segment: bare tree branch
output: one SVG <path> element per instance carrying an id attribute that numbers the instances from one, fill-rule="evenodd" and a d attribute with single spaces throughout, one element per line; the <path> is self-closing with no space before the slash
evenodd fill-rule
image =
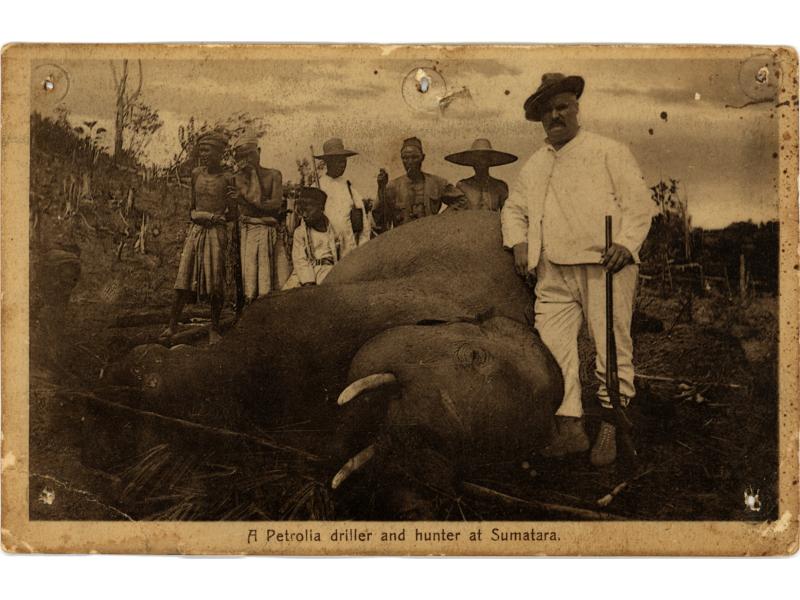
<path id="1" fill-rule="evenodd" d="M 141 92 L 143 81 L 143 75 L 141 59 L 136 62 L 138 63 L 139 79 L 136 91 L 127 99 L 127 104 L 132 105 L 136 100 Z"/>
<path id="2" fill-rule="evenodd" d="M 113 60 L 109 61 L 109 62 L 111 69 L 115 87 L 117 90 L 119 87 L 119 80 Z"/>

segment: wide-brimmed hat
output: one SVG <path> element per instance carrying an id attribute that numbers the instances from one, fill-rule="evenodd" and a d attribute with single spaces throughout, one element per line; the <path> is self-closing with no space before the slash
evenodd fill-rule
<path id="1" fill-rule="evenodd" d="M 357 152 L 345 149 L 343 142 L 341 138 L 332 138 L 325 141 L 323 145 L 323 153 L 320 155 L 315 155 L 314 158 L 324 160 L 327 158 L 336 157 L 350 157 L 358 154 Z"/>
<path id="2" fill-rule="evenodd" d="M 474 141 L 470 149 L 448 155 L 444 159 L 455 164 L 470 166 L 474 166 L 480 164 L 491 167 L 513 163 L 519 158 L 512 154 L 493 149 L 489 140 L 484 138 L 479 138 Z"/>
<path id="3" fill-rule="evenodd" d="M 525 116 L 527 120 L 536 121 L 541 121 L 542 111 L 545 102 L 557 94 L 564 92 L 573 92 L 579 99 L 584 89 L 584 78 L 575 75 L 567 76 L 561 73 L 547 73 L 543 75 L 539 88 L 532 95 L 528 97 L 524 104 Z"/>

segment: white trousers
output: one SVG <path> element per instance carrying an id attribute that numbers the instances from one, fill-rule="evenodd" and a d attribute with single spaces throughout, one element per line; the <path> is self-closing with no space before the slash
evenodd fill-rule
<path id="1" fill-rule="evenodd" d="M 565 387 L 563 401 L 555 415 L 579 418 L 583 414 L 579 368 L 578 336 L 584 317 L 587 322 L 589 333 L 596 346 L 596 361 L 595 372 L 599 385 L 597 395 L 603 405 L 611 407 L 605 383 L 606 363 L 605 283 L 605 269 L 600 265 L 587 264 L 575 265 L 559 265 L 551 263 L 543 253 L 536 268 L 537 280 L 535 290 L 535 328 L 561 368 Z M 617 354 L 620 395 L 631 399 L 635 395 L 632 340 L 630 331 L 639 265 L 628 265 L 614 275 L 613 285 L 614 307 L 614 328 Z"/>

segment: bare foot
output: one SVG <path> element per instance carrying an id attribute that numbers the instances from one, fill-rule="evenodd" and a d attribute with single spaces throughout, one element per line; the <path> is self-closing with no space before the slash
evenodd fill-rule
<path id="1" fill-rule="evenodd" d="M 219 332 L 214 329 L 210 329 L 209 332 L 209 345 L 213 345 L 219 342 L 222 338 Z"/>

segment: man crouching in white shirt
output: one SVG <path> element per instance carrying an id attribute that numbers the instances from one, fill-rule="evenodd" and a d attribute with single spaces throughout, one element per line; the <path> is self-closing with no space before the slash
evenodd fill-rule
<path id="1" fill-rule="evenodd" d="M 296 206 L 302 220 L 294 230 L 292 252 L 293 271 L 284 286 L 284 290 L 299 287 L 318 285 L 324 280 L 341 257 L 341 239 L 329 219 L 325 214 L 327 196 L 324 191 L 313 187 L 301 187 L 298 191 L 299 197 Z"/>
<path id="2" fill-rule="evenodd" d="M 548 72 L 535 92 L 524 104 L 526 119 L 541 122 L 547 135 L 546 144 L 527 161 L 501 212 L 504 247 L 513 249 L 515 268 L 520 276 L 536 275 L 535 327 L 560 366 L 564 380 L 564 399 L 556 413 L 557 431 L 552 443 L 542 451 L 543 456 L 556 457 L 588 450 L 590 443 L 584 428 L 577 339 L 584 317 L 597 352 L 595 373 L 599 384 L 597 396 L 605 410 L 599 433 L 590 455 L 593 466 L 611 465 L 616 458 L 616 432 L 605 380 L 606 357 L 605 312 L 605 270 L 614 272 L 614 329 L 617 347 L 620 394 L 623 407 L 635 396 L 632 341 L 630 329 L 638 273 L 639 251 L 650 227 L 654 206 L 640 169 L 626 145 L 580 129 L 578 100 L 584 90 L 583 78 Z M 615 237 L 609 251 L 605 252 L 604 215 L 612 215 Z"/>

